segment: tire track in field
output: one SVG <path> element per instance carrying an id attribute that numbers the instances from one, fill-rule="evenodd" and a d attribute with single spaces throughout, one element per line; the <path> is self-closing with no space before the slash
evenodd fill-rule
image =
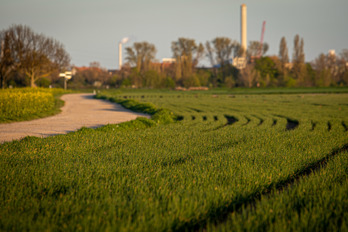
<path id="1" fill-rule="evenodd" d="M 294 119 L 292 119 L 282 115 L 274 115 L 274 116 L 282 118 L 285 118 L 287 120 L 286 129 L 288 131 L 296 129 L 299 125 L 299 121 Z"/>
<path id="2" fill-rule="evenodd" d="M 289 176 L 286 180 L 280 181 L 271 184 L 261 192 L 256 192 L 248 196 L 240 196 L 236 201 L 224 206 L 211 209 L 209 211 L 204 218 L 191 220 L 191 221 L 183 223 L 183 224 L 177 227 L 172 227 L 173 231 L 205 231 L 207 223 L 208 222 L 220 223 L 225 222 L 229 214 L 239 211 L 242 207 L 246 207 L 250 205 L 254 205 L 257 201 L 261 200 L 261 197 L 271 194 L 273 190 L 282 191 L 292 187 L 298 180 L 315 172 L 325 168 L 328 162 L 335 156 L 343 152 L 348 152 L 348 144 L 346 144 L 341 147 L 333 150 L 333 151 L 322 158 L 305 166 L 301 169 L 297 170 L 294 175 Z"/>
<path id="3" fill-rule="evenodd" d="M 348 131 L 348 127 L 343 120 L 342 123 L 341 123 L 344 128 L 345 132 L 347 132 Z"/>
<path id="4" fill-rule="evenodd" d="M 279 115 L 272 115 L 279 118 L 283 118 L 287 120 L 286 121 L 285 130 L 288 131 L 296 129 L 299 127 L 300 123 L 298 120 L 289 118 L 285 116 Z M 230 125 L 232 125 L 237 122 L 239 121 L 239 119 L 233 116 L 225 114 L 224 117 L 225 117 L 227 121 L 228 122 L 224 124 L 212 129 L 205 130 L 204 132 L 208 132 L 218 130 Z M 265 119 L 259 116 L 255 115 L 250 115 L 258 120 L 259 120 L 256 126 L 258 127 L 264 124 L 264 122 L 268 119 Z M 254 120 L 248 116 L 244 115 L 246 122 L 238 126 L 246 126 Z M 310 123 L 311 126 L 310 131 L 314 131 L 316 129 L 319 122 L 311 120 Z M 271 118 L 272 122 L 273 123 L 269 123 L 270 127 L 273 127 L 277 125 L 278 121 L 276 118 Z M 326 124 L 327 131 L 331 131 L 333 126 L 332 122 L 328 121 Z M 348 127 L 343 120 L 340 124 L 343 128 L 343 129 L 346 133 L 348 131 Z M 212 116 L 213 121 L 219 121 L 219 117 L 215 115 L 216 116 Z M 178 116 L 177 121 L 181 121 L 184 120 L 184 116 Z M 202 117 L 202 121 L 207 121 L 208 117 L 204 115 L 200 117 Z M 192 114 L 191 119 L 192 121 L 196 120 L 196 116 Z"/>
<path id="5" fill-rule="evenodd" d="M 229 115 L 224 115 L 225 119 L 226 117 L 227 122 L 224 124 L 215 128 L 203 131 L 206 132 L 215 131 L 230 125 L 232 125 L 237 122 L 239 121 L 236 117 Z M 214 116 L 214 121 L 218 121 L 218 116 Z"/>

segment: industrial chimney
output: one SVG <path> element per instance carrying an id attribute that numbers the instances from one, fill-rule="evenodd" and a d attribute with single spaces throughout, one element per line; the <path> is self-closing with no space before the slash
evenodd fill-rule
<path id="1" fill-rule="evenodd" d="M 244 56 L 246 55 L 247 45 L 247 8 L 245 4 L 242 4 L 241 7 L 241 47 L 244 51 Z"/>
<path id="2" fill-rule="evenodd" d="M 129 40 L 129 38 L 127 37 L 123 38 L 119 43 L 119 70 L 121 70 L 122 66 L 122 44 L 124 44 L 128 42 Z"/>
<path id="3" fill-rule="evenodd" d="M 122 66 L 122 42 L 119 42 L 119 48 L 118 46 L 119 52 L 119 58 L 118 56 L 119 62 L 119 70 L 121 70 Z"/>

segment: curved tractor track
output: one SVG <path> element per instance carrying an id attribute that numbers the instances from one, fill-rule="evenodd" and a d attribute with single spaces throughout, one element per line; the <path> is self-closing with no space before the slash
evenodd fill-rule
<path id="1" fill-rule="evenodd" d="M 283 127 L 287 131 L 291 131 L 303 126 L 304 127 L 308 127 L 309 132 L 310 131 L 320 130 L 324 129 L 330 132 L 334 128 L 348 132 L 348 127 L 344 121 L 320 121 L 310 120 L 304 121 L 291 118 L 281 115 L 275 115 L 265 116 L 237 114 L 229 114 L 209 116 L 201 113 L 199 114 L 192 114 L 188 117 L 182 115 L 178 116 L 178 121 L 195 121 L 199 118 L 199 123 L 207 123 L 212 122 L 225 121 L 225 123 L 213 129 L 207 130 L 208 131 L 214 130 L 213 131 L 221 129 L 228 126 L 245 127 L 243 126 L 254 127 L 272 127 L 276 126 L 279 127 Z"/>

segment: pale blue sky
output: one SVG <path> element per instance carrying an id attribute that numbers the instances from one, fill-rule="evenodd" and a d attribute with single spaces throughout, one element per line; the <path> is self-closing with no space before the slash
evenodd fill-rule
<path id="1" fill-rule="evenodd" d="M 326 53 L 331 49 L 335 49 L 338 54 L 343 49 L 348 47 L 348 0 L 220 0 L 87 0 L 0 0 L 0 30 L 8 28 L 11 24 L 26 24 L 36 32 L 52 37 L 64 44 L 67 51 L 71 56 L 73 65 L 82 66 L 88 66 L 90 62 L 97 61 L 104 67 L 110 69 L 118 69 L 118 42 L 124 37 L 132 37 L 131 41 L 124 46 L 130 46 L 135 42 L 147 41 L 154 44 L 158 50 L 156 58 L 160 60 L 172 56 L 171 43 L 181 37 L 191 38 L 203 43 L 219 36 L 225 36 L 240 42 L 240 6 L 243 2 L 247 5 L 248 25 L 248 41 L 260 39 L 262 23 L 266 19 L 266 29 L 264 39 L 270 46 L 268 55 L 278 54 L 280 38 L 285 35 L 288 45 L 290 58 L 292 56 L 294 35 L 299 34 L 304 40 L 304 48 L 306 56 L 306 61 L 312 61 L 321 53 Z M 208 60 L 202 64 L 209 65 Z"/>

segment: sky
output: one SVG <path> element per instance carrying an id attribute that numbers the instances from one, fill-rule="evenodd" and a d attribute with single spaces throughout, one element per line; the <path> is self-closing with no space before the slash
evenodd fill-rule
<path id="1" fill-rule="evenodd" d="M 296 34 L 303 38 L 305 57 L 307 62 L 313 61 L 321 53 L 325 54 L 333 48 L 338 55 L 343 49 L 348 49 L 348 0 L 212 0 L 51 0 L 0 0 L 0 30 L 6 29 L 15 24 L 28 25 L 33 31 L 55 39 L 62 43 L 70 55 L 72 64 L 78 66 L 89 66 L 89 62 L 99 62 L 102 67 L 109 69 L 118 69 L 118 43 L 125 37 L 131 38 L 123 47 L 132 46 L 134 42 L 146 41 L 155 45 L 157 51 L 156 58 L 160 61 L 164 58 L 172 58 L 171 43 L 181 37 L 195 39 L 196 43 L 205 43 L 217 37 L 227 37 L 240 43 L 240 7 L 243 3 L 247 5 L 247 41 L 260 41 L 263 20 L 267 22 L 263 41 L 269 44 L 269 49 L 266 55 L 278 55 L 280 39 L 284 36 L 287 42 L 290 59 L 293 52 L 293 41 Z M 210 66 L 207 58 L 201 61 L 200 66 Z M 123 57 L 127 56 L 123 51 Z"/>

